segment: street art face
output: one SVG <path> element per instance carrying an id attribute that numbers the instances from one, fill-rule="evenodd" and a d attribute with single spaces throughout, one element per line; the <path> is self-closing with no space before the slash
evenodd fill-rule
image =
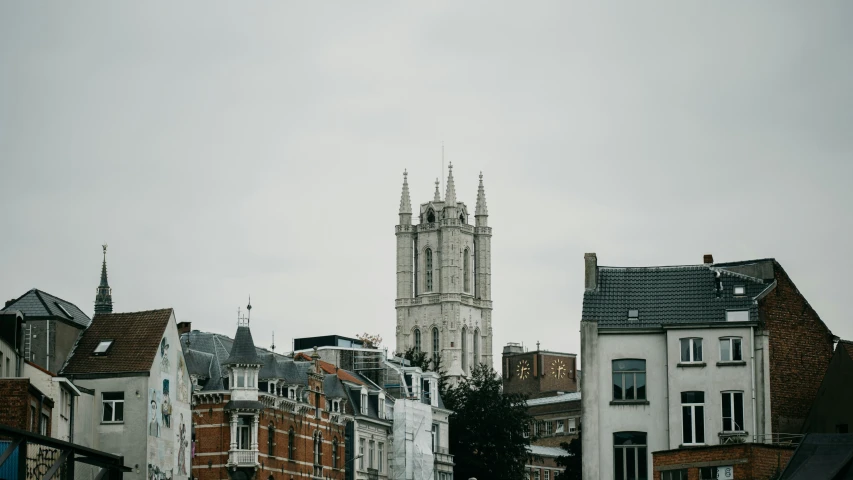
<path id="1" fill-rule="evenodd" d="M 148 471 L 146 480 L 185 480 L 189 478 L 191 458 L 191 415 L 189 383 L 186 371 L 186 363 L 179 348 L 170 354 L 170 341 L 172 337 L 164 337 L 159 344 L 159 358 L 155 358 L 149 383 L 149 430 L 147 438 L 147 461 Z"/>
<path id="2" fill-rule="evenodd" d="M 149 389 L 149 409 L 148 436 L 153 437 L 160 437 L 160 424 L 159 419 L 160 417 L 158 409 L 159 404 L 158 399 L 158 392 L 154 389 Z"/>

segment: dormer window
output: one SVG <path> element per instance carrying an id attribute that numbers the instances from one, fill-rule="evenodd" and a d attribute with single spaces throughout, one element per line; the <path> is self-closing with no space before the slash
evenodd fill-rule
<path id="1" fill-rule="evenodd" d="M 340 400 L 338 399 L 332 399 L 331 402 L 330 411 L 333 413 L 340 413 Z"/>
<path id="2" fill-rule="evenodd" d="M 363 388 L 361 392 L 361 401 L 360 410 L 362 415 L 367 415 L 368 411 L 368 395 L 367 390 Z"/>
<path id="3" fill-rule="evenodd" d="M 631 309 L 633 310 L 628 310 L 628 321 L 638 321 L 639 311 L 635 309 Z"/>
<path id="4" fill-rule="evenodd" d="M 733 291 L 734 295 L 737 296 L 741 296 L 745 295 L 745 286 L 740 285 L 738 286 L 734 286 Z"/>
<path id="5" fill-rule="evenodd" d="M 385 399 L 384 394 L 380 394 L 378 401 L 378 410 L 377 414 L 380 419 L 384 419 L 385 417 Z"/>
<path id="6" fill-rule="evenodd" d="M 98 344 L 93 353 L 95 355 L 106 355 L 106 354 L 113 343 L 115 341 L 111 339 L 109 340 L 103 340 Z"/>
<path id="7" fill-rule="evenodd" d="M 289 386 L 287 389 L 287 398 L 291 399 L 292 400 L 296 400 L 296 390 L 297 390 L 295 386 Z"/>

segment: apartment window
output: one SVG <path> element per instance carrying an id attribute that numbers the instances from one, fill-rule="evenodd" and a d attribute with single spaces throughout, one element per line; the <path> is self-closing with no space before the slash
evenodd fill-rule
<path id="1" fill-rule="evenodd" d="M 272 422 L 268 426 L 268 456 L 274 456 L 275 451 L 274 450 L 275 428 Z"/>
<path id="2" fill-rule="evenodd" d="M 550 471 L 546 469 L 545 471 L 544 469 L 544 480 L 550 480 Z"/>
<path id="3" fill-rule="evenodd" d="M 338 443 L 337 438 L 335 437 L 332 442 L 332 468 L 333 468 L 337 469 L 338 467 L 339 460 Z"/>
<path id="4" fill-rule="evenodd" d="M 548 436 L 552 436 L 553 434 L 553 422 L 549 421 L 545 422 L 545 435 Z"/>
<path id="5" fill-rule="evenodd" d="M 561 434 L 565 432 L 565 424 L 564 420 L 557 420 L 555 433 L 557 434 Z"/>
<path id="6" fill-rule="evenodd" d="M 648 464 L 647 463 L 647 446 L 646 441 L 647 435 L 643 432 L 616 432 L 614 435 L 614 471 L 616 480 L 643 480 L 647 479 Z"/>
<path id="7" fill-rule="evenodd" d="M 439 440 L 438 433 L 439 429 L 438 424 L 433 424 L 432 427 L 431 431 L 432 441 L 432 452 L 436 452 L 438 447 L 438 438 Z"/>
<path id="8" fill-rule="evenodd" d="M 645 360 L 629 359 L 622 359 L 612 361 L 613 377 L 613 401 L 636 400 L 646 400 L 646 383 Z"/>
<path id="9" fill-rule="evenodd" d="M 575 433 L 576 431 L 576 419 L 574 418 L 570 418 L 569 421 L 569 433 Z"/>
<path id="10" fill-rule="evenodd" d="M 363 439 L 359 439 L 359 469 L 362 470 L 364 469 L 364 463 L 365 443 L 365 439 L 361 438 Z"/>
<path id="11" fill-rule="evenodd" d="M 247 450 L 251 448 L 250 435 L 252 426 L 251 421 L 251 417 L 247 415 L 241 415 L 238 417 L 237 432 L 237 448 L 241 450 Z"/>
<path id="12" fill-rule="evenodd" d="M 320 394 L 319 392 L 315 392 L 314 397 L 315 395 L 315 417 L 317 418 L 321 418 L 321 399 Z"/>
<path id="13" fill-rule="evenodd" d="M 720 355 L 721 361 L 739 361 L 743 360 L 742 351 L 742 339 L 739 337 L 725 337 L 720 339 Z"/>
<path id="14" fill-rule="evenodd" d="M 48 431 L 48 425 L 50 420 L 48 415 L 44 413 L 41 413 L 40 417 L 40 421 L 39 432 L 42 435 L 47 436 L 49 432 Z"/>
<path id="15" fill-rule="evenodd" d="M 749 310 L 742 310 L 740 311 L 726 311 L 726 320 L 734 322 L 742 322 L 749 321 Z"/>
<path id="16" fill-rule="evenodd" d="M 291 427 L 288 433 L 288 458 L 291 460 L 295 460 L 295 433 L 293 428 Z"/>
<path id="17" fill-rule="evenodd" d="M 378 454 L 377 465 L 379 473 L 382 473 L 384 470 L 384 454 L 385 450 L 384 447 L 384 443 L 380 442 L 378 444 Z"/>
<path id="18" fill-rule="evenodd" d="M 375 445 L 375 441 L 371 440 L 369 441 L 368 460 L 368 468 L 372 468 L 370 469 L 376 468 L 374 467 Z"/>
<path id="19" fill-rule="evenodd" d="M 4 364 L 4 355 L 1 351 L 0 353 L 0 377 L 2 377 L 7 376 L 5 375 L 4 374 L 3 368 Z M 8 375 L 8 376 L 12 376 L 10 375 Z"/>
<path id="20" fill-rule="evenodd" d="M 367 390 L 362 390 L 361 395 L 361 403 L 360 408 L 361 414 L 366 415 L 367 415 L 368 411 L 368 395 L 366 391 Z"/>
<path id="21" fill-rule="evenodd" d="M 704 444 L 704 392 L 696 391 L 681 392 L 682 410 L 682 422 L 683 444 Z"/>
<path id="22" fill-rule="evenodd" d="M 726 478 L 733 478 L 732 471 L 732 467 L 729 466 L 725 467 L 718 467 L 701 467 L 699 470 L 700 477 L 699 475 L 700 480 L 714 480 Z M 721 472 L 717 471 L 721 468 L 725 469 Z"/>
<path id="23" fill-rule="evenodd" d="M 678 469 L 676 470 L 669 470 L 661 472 L 661 480 L 688 480 L 687 469 Z"/>
<path id="24" fill-rule="evenodd" d="M 534 480 L 541 480 L 540 474 L 540 470 L 539 469 L 535 469 L 537 470 L 534 470 Z"/>
<path id="25" fill-rule="evenodd" d="M 236 382 L 236 386 L 239 388 L 244 388 L 245 386 L 245 372 L 241 369 L 237 369 L 239 370 L 235 370 Z"/>
<path id="26" fill-rule="evenodd" d="M 118 423 L 123 422 L 123 414 L 124 392 L 103 392 L 102 395 L 103 409 L 102 422 L 107 423 Z"/>
<path id="27" fill-rule="evenodd" d="M 315 432 L 313 438 L 313 459 L 314 465 L 322 465 L 322 436 L 319 432 Z"/>
<path id="28" fill-rule="evenodd" d="M 378 410 L 377 414 L 380 419 L 384 419 L 385 417 L 385 401 L 384 394 L 380 393 L 380 395 L 378 399 Z"/>
<path id="29" fill-rule="evenodd" d="M 439 330 L 437 327 L 433 327 L 432 332 L 433 346 L 433 367 L 436 368 L 439 361 L 438 359 L 440 354 L 440 347 L 439 349 L 440 343 Z"/>
<path id="30" fill-rule="evenodd" d="M 681 358 L 681 362 L 685 363 L 696 362 L 701 362 L 703 358 L 702 351 L 702 338 L 684 338 L 680 340 Z"/>
<path id="31" fill-rule="evenodd" d="M 722 392 L 722 408 L 723 432 L 739 432 L 744 431 L 743 392 L 736 391 L 730 392 Z"/>
<path id="32" fill-rule="evenodd" d="M 524 428 L 523 435 L 524 438 L 529 438 L 530 434 L 530 424 L 526 424 Z"/>

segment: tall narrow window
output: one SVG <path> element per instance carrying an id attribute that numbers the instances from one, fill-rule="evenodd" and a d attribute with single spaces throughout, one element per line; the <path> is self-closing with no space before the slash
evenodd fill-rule
<path id="1" fill-rule="evenodd" d="M 339 459 L 338 444 L 337 438 L 335 437 L 332 442 L 332 468 L 338 468 Z"/>
<path id="2" fill-rule="evenodd" d="M 467 327 L 462 326 L 461 335 L 461 340 L 460 342 L 462 359 L 461 360 L 463 373 L 468 374 L 468 358 L 467 335 Z"/>
<path id="3" fill-rule="evenodd" d="M 473 363 L 476 367 L 480 362 L 480 333 L 479 329 L 475 329 L 473 336 L 473 351 L 474 361 Z"/>
<path id="4" fill-rule="evenodd" d="M 723 432 L 739 432 L 744 431 L 743 392 L 737 391 L 731 392 L 722 392 L 722 410 Z"/>
<path id="5" fill-rule="evenodd" d="M 375 447 L 375 442 L 374 440 L 370 440 L 369 444 L 368 457 L 368 468 L 374 469 Z"/>
<path id="6" fill-rule="evenodd" d="M 683 444 L 704 444 L 704 392 L 698 391 L 681 392 L 682 408 L 682 418 Z"/>
<path id="7" fill-rule="evenodd" d="M 321 454 L 322 448 L 322 437 L 320 432 L 314 432 L 314 453 L 313 457 L 314 465 L 322 465 L 322 458 Z"/>
<path id="8" fill-rule="evenodd" d="M 613 360 L 612 365 L 613 387 L 613 401 L 636 400 L 646 400 L 646 381 L 645 360 L 629 359 L 623 359 L 621 360 Z"/>
<path id="9" fill-rule="evenodd" d="M 437 366 L 436 364 L 440 361 L 438 360 L 440 353 L 440 343 L 439 330 L 437 327 L 433 327 L 432 332 L 432 339 L 433 345 L 432 343 L 433 357 L 433 367 L 437 372 Z"/>
<path id="10" fill-rule="evenodd" d="M 419 329 L 415 328 L 413 334 L 414 332 L 414 343 L 415 351 L 417 352 L 421 352 L 421 333 Z"/>
<path id="11" fill-rule="evenodd" d="M 241 415 L 238 417 L 237 432 L 237 448 L 241 450 L 247 450 L 251 448 L 250 443 L 252 423 L 251 417 L 247 415 Z"/>
<path id="12" fill-rule="evenodd" d="M 470 293 L 470 251 L 466 248 L 463 253 L 463 284 L 464 292 Z"/>
<path id="13" fill-rule="evenodd" d="M 614 435 L 614 471 L 616 480 L 646 480 L 648 477 L 647 446 L 646 439 L 647 436 L 645 432 L 616 432 Z"/>
<path id="14" fill-rule="evenodd" d="M 378 444 L 378 452 L 377 465 L 379 473 L 383 473 L 384 469 L 384 451 L 385 453 L 384 443 L 380 442 Z"/>
<path id="15" fill-rule="evenodd" d="M 274 449 L 275 429 L 274 425 L 271 421 L 268 427 L 268 455 L 272 457 L 275 454 Z"/>
<path id="16" fill-rule="evenodd" d="M 432 251 L 428 247 L 425 251 L 425 291 L 430 293 L 433 289 L 433 264 Z"/>
<path id="17" fill-rule="evenodd" d="M 291 460 L 295 460 L 295 433 L 293 428 L 291 427 L 288 433 L 288 458 Z"/>
<path id="18" fill-rule="evenodd" d="M 364 470 L 364 463 L 365 443 L 365 439 L 360 437 L 359 442 L 359 453 L 358 457 L 359 461 L 359 470 Z"/>

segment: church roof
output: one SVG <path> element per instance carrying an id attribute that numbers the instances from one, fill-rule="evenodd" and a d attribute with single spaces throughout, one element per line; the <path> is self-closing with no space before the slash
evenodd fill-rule
<path id="1" fill-rule="evenodd" d="M 228 365 L 239 364 L 256 364 L 260 365 L 262 363 L 256 350 L 251 334 L 249 326 L 238 326 L 234 341 L 229 356 L 224 364 Z"/>
<path id="2" fill-rule="evenodd" d="M 97 314 L 88 328 L 81 334 L 60 374 L 68 376 L 91 376 L 125 374 L 149 372 L 157 355 L 160 351 L 164 332 L 173 314 L 173 308 L 126 313 Z M 104 352 L 96 353 L 96 349 L 103 342 L 111 342 Z"/>
<path id="3" fill-rule="evenodd" d="M 6 306 L 0 313 L 18 311 L 22 312 L 27 320 L 57 320 L 84 328 L 93 321 L 74 304 L 40 290 L 33 288 Z"/>

